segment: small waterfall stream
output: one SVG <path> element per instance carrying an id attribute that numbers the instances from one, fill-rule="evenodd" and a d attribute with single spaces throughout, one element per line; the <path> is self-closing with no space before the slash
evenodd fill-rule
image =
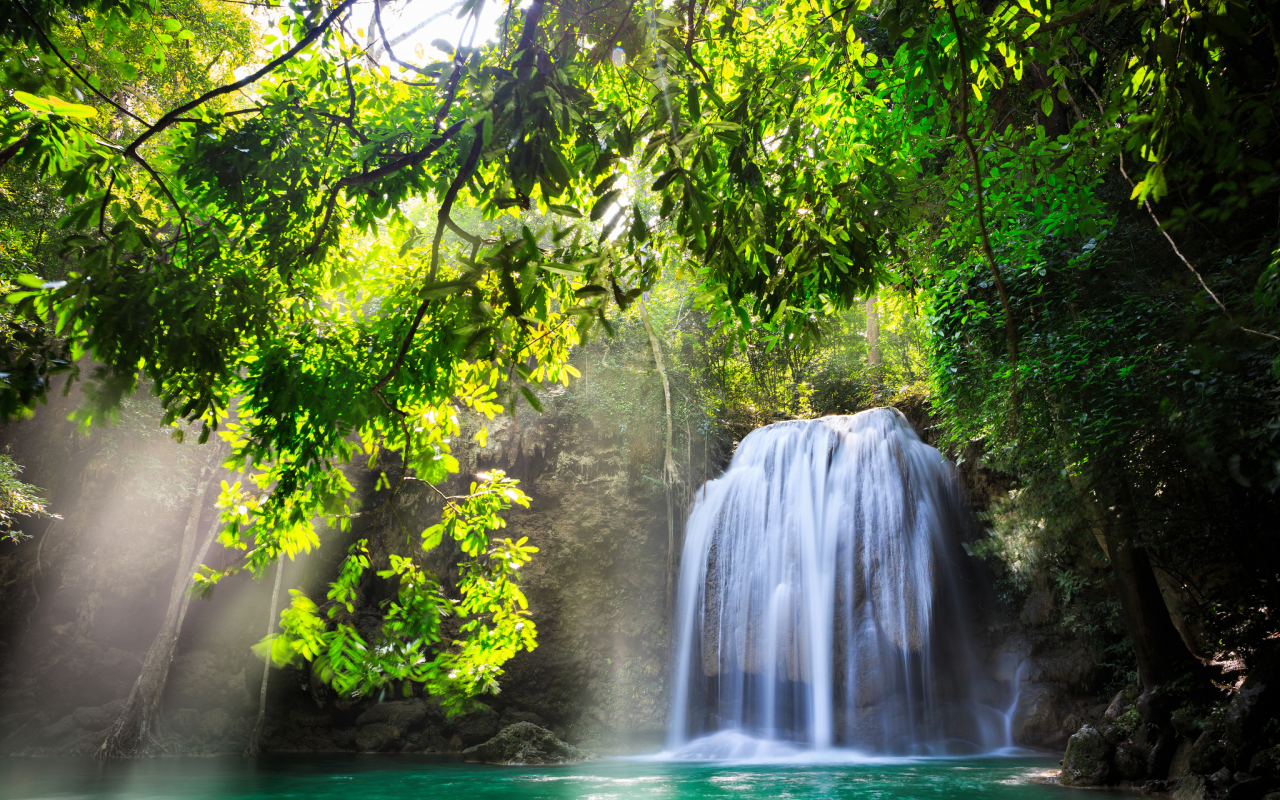
<path id="1" fill-rule="evenodd" d="M 967 518 L 956 470 L 937 450 L 923 443 L 899 411 L 882 407 L 854 415 L 778 423 L 751 432 L 741 443 L 725 475 L 706 484 L 688 521 L 676 602 L 670 747 L 695 755 L 754 755 L 761 745 L 822 750 L 837 746 L 869 752 L 933 754 L 982 751 L 1009 745 L 1005 712 L 976 701 L 984 682 L 975 655 L 967 607 L 971 581 L 958 537 Z"/>

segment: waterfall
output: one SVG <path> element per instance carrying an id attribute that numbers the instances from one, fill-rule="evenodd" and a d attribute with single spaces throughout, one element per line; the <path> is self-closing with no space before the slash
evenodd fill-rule
<path id="1" fill-rule="evenodd" d="M 670 744 L 675 749 L 702 735 L 731 736 L 739 753 L 744 740 L 820 750 L 838 746 L 879 753 L 971 752 L 1006 745 L 1003 715 L 976 701 L 979 674 L 967 610 L 971 577 L 958 539 L 967 518 L 956 469 L 937 450 L 923 443 L 900 412 L 883 407 L 853 415 L 776 423 L 745 436 L 724 475 L 703 486 L 687 524 L 676 603 Z"/>

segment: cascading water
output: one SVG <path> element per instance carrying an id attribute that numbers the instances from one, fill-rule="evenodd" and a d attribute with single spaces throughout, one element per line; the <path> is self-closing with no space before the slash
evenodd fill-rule
<path id="1" fill-rule="evenodd" d="M 694 755 L 716 755 L 705 749 L 765 741 L 823 750 L 837 745 L 881 753 L 971 752 L 1009 745 L 1002 713 L 979 701 L 978 694 L 988 694 L 971 647 L 965 585 L 972 582 L 958 538 L 967 517 L 955 468 L 935 449 L 923 443 L 900 412 L 883 407 L 854 415 L 776 423 L 745 436 L 724 476 L 705 485 L 688 521 L 677 595 L 670 745 Z M 709 736 L 688 750 L 690 739 Z M 752 755 L 740 750 L 719 755 Z"/>

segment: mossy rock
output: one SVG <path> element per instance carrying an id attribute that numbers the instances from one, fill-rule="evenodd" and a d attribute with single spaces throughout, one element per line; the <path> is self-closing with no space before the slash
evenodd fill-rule
<path id="1" fill-rule="evenodd" d="M 1065 752 L 1060 780 L 1061 785 L 1075 787 L 1102 786 L 1111 782 L 1113 769 L 1112 758 L 1115 747 L 1105 736 L 1094 727 L 1086 725 L 1070 738 Z"/>
<path id="2" fill-rule="evenodd" d="M 553 765 L 574 763 L 596 758 L 592 754 L 561 741 L 551 731 L 528 722 L 517 722 L 502 729 L 496 736 L 484 743 L 463 750 L 465 761 L 507 765 Z"/>

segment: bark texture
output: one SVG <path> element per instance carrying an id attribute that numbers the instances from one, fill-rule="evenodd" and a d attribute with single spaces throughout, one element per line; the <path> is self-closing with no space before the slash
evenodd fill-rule
<path id="1" fill-rule="evenodd" d="M 216 471 L 212 466 L 206 466 L 201 472 L 184 531 L 182 546 L 163 623 L 149 649 L 141 669 L 121 712 L 96 755 L 101 760 L 133 756 L 144 750 L 158 723 L 161 701 L 174 651 L 190 600 L 189 590 L 193 582 L 193 574 L 205 558 L 216 536 L 216 531 L 211 529 L 206 535 L 198 551 L 192 558 L 200 528 L 200 523 L 207 491 Z"/>

